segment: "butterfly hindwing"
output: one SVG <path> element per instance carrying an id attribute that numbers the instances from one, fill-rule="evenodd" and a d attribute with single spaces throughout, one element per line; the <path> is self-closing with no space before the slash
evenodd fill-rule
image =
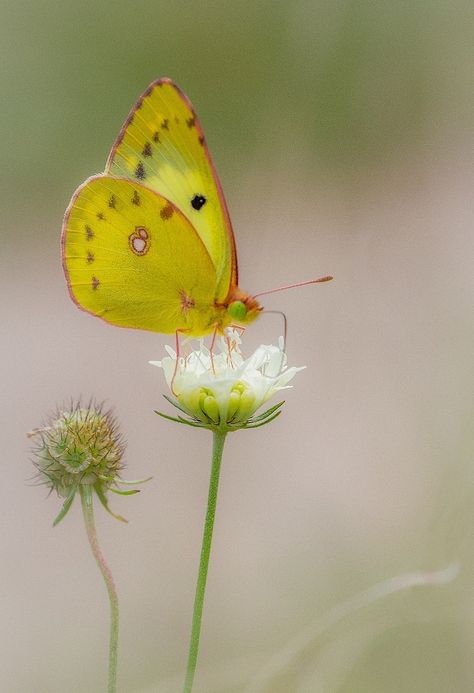
<path id="1" fill-rule="evenodd" d="M 214 265 L 202 241 L 186 217 L 164 197 L 142 185 L 125 179 L 99 176 L 90 179 L 77 191 L 66 213 L 63 231 L 63 261 L 71 296 L 80 307 L 116 325 L 168 333 L 187 328 L 198 315 L 203 326 L 213 309 L 216 280 Z"/>
<path id="2" fill-rule="evenodd" d="M 229 293 L 230 288 L 237 285 L 237 264 L 234 238 L 223 194 L 208 151 L 201 126 L 188 99 L 170 79 L 161 79 L 151 84 L 139 100 L 128 117 L 110 154 L 105 173 L 114 176 L 123 176 L 143 184 L 167 198 L 190 220 L 206 247 L 215 268 L 216 282 L 214 297 L 219 301 L 223 301 Z"/>

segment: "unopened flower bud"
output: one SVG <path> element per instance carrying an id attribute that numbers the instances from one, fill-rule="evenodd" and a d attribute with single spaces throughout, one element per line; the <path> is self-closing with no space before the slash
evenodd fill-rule
<path id="1" fill-rule="evenodd" d="M 115 480 L 121 469 L 124 449 L 124 443 L 117 429 L 116 423 L 110 412 L 103 412 L 100 406 L 85 408 L 78 405 L 71 409 L 59 411 L 47 424 L 33 432 L 38 441 L 36 452 L 36 465 L 43 481 L 61 496 L 67 496 L 71 488 L 81 484 L 100 485 L 105 492 Z"/>
<path id="2" fill-rule="evenodd" d="M 123 467 L 123 457 L 125 444 L 111 411 L 103 411 L 102 406 L 92 403 L 83 407 L 80 402 L 65 409 L 61 409 L 41 427 L 27 434 L 37 442 L 34 451 L 34 463 L 38 471 L 38 480 L 56 492 L 65 499 L 62 511 L 55 520 L 55 525 L 63 518 L 70 508 L 76 492 L 86 485 L 93 490 L 106 510 L 118 519 L 125 519 L 111 512 L 108 506 L 107 494 L 109 490 L 122 495 L 128 495 L 139 492 L 137 490 L 123 491 L 116 488 L 119 484 L 137 483 L 141 482 L 126 482 L 119 477 Z"/>

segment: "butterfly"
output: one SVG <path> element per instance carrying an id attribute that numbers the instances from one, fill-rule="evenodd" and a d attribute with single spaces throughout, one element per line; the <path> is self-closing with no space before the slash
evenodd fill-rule
<path id="1" fill-rule="evenodd" d="M 208 150 L 202 128 L 190 101 L 172 80 L 163 78 L 153 82 L 138 100 L 128 116 L 112 148 L 103 173 L 89 178 L 76 190 L 65 213 L 61 241 L 63 266 L 71 298 L 82 309 L 113 325 L 197 337 L 224 332 L 231 325 L 244 327 L 255 319 L 263 309 L 257 298 L 239 289 L 236 244 L 223 192 Z M 305 283 L 329 280 L 325 277 Z"/>

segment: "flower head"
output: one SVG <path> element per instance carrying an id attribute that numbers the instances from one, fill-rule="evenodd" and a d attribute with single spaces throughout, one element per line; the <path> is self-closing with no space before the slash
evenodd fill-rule
<path id="1" fill-rule="evenodd" d="M 34 451 L 34 463 L 38 471 L 37 479 L 65 499 L 62 510 L 53 523 L 57 524 L 65 515 L 71 506 L 77 491 L 83 486 L 88 486 L 93 489 L 108 512 L 118 519 L 127 521 L 110 511 L 106 495 L 108 491 L 125 495 L 139 491 L 121 491 L 115 488 L 118 484 L 140 482 L 125 482 L 119 477 L 124 465 L 122 461 L 125 445 L 116 421 L 111 411 L 104 411 L 101 405 L 91 403 L 86 407 L 79 402 L 66 409 L 60 409 L 42 426 L 27 434 L 37 442 Z"/>
<path id="2" fill-rule="evenodd" d="M 214 429 L 234 430 L 262 425 L 277 416 L 283 401 L 255 418 L 256 411 L 276 392 L 290 387 L 289 383 L 297 372 L 305 367 L 288 367 L 281 337 L 278 345 L 262 345 L 246 360 L 240 350 L 240 339 L 235 330 L 219 341 L 217 353 L 213 353 L 201 343 L 199 349 L 192 351 L 184 357 L 179 357 L 171 347 L 166 347 L 168 355 L 160 361 L 149 362 L 163 369 L 167 383 L 176 398 L 172 403 L 184 413 L 191 417 L 191 421 L 178 417 L 179 422 Z"/>

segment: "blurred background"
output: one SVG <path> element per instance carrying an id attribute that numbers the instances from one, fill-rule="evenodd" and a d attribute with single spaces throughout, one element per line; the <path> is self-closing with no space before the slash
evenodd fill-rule
<path id="1" fill-rule="evenodd" d="M 285 311 L 289 321 L 288 363 L 308 366 L 295 380 L 282 416 L 267 428 L 230 435 L 225 453 L 195 693 L 469 693 L 474 687 L 473 397 L 473 101 L 472 97 L 474 6 L 472 2 L 281 0 L 92 2 L 2 1 L 0 18 L 2 231 L 2 465 L 0 690 L 9 693 L 99 693 L 105 689 L 108 618 L 107 596 L 87 545 L 78 502 L 57 529 L 50 528 L 61 502 L 28 482 L 33 473 L 27 431 L 39 425 L 45 415 L 70 397 L 94 395 L 114 406 L 127 440 L 127 477 L 155 476 L 138 497 L 112 499 L 114 509 L 131 519 L 126 527 L 97 510 L 98 531 L 121 597 L 120 687 L 121 693 L 173 693 L 181 690 L 210 468 L 211 435 L 159 420 L 152 410 L 165 408 L 163 375 L 146 362 L 162 357 L 167 336 L 117 329 L 79 311 L 68 298 L 60 263 L 59 238 L 63 213 L 76 186 L 101 169 L 128 110 L 153 78 L 169 75 L 188 93 L 200 118 L 225 191 L 237 238 L 242 289 L 253 292 L 324 274 L 334 274 L 333 283 L 267 296 L 266 307 Z M 460 575 L 445 584 L 406 589 L 354 611 L 352 597 L 391 577 L 445 569 L 458 562 Z M 267 316 L 247 331 L 244 348 L 275 341 L 283 328 L 276 316 Z"/>

